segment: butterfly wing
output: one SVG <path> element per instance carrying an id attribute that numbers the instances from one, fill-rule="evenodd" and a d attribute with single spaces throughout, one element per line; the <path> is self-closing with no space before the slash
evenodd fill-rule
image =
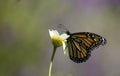
<path id="1" fill-rule="evenodd" d="M 81 32 L 79 33 L 75 33 L 71 34 L 69 38 L 67 40 L 67 45 L 69 53 L 69 56 L 71 60 L 77 63 L 81 63 L 86 61 L 90 56 L 91 51 L 101 45 L 107 44 L 106 43 L 106 39 L 102 37 L 99 35 L 93 33 L 85 32 Z"/>

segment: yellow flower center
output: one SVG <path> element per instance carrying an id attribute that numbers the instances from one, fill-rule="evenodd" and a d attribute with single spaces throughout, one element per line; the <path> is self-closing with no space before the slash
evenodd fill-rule
<path id="1" fill-rule="evenodd" d="M 62 44 L 63 39 L 59 37 L 53 36 L 52 38 L 52 42 L 55 47 L 59 47 L 63 45 Z"/>

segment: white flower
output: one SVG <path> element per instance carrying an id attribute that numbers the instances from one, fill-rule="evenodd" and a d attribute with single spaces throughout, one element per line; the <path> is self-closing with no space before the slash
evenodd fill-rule
<path id="1" fill-rule="evenodd" d="M 70 36 L 68 35 L 65 33 L 64 33 L 60 35 L 57 30 L 50 30 L 49 28 L 49 33 L 53 44 L 55 47 L 59 47 L 63 45 L 63 50 L 67 49 L 66 48 L 66 39 Z"/>

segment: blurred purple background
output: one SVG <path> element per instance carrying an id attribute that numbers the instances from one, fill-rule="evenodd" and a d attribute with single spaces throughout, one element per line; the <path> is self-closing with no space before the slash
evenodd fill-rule
<path id="1" fill-rule="evenodd" d="M 54 25 L 56 26 L 60 24 L 66 25 L 67 29 L 72 33 L 77 32 L 92 32 L 98 34 L 99 34 L 107 39 L 107 45 L 99 48 L 92 51 L 91 58 L 90 56 L 89 60 L 84 63 L 77 64 L 71 61 L 68 56 L 64 55 L 62 47 L 58 48 L 57 52 L 56 52 L 54 61 L 53 63 L 52 76 L 120 76 L 120 61 L 119 57 L 120 51 L 119 52 L 120 34 L 119 36 L 120 30 L 119 31 L 120 25 L 120 0 L 49 0 L 51 1 L 43 0 L 1 0 L 0 3 L 0 58 L 0 76 L 47 76 L 48 74 L 48 70 L 53 48 L 48 31 L 48 28 L 52 26 L 50 25 Z"/>

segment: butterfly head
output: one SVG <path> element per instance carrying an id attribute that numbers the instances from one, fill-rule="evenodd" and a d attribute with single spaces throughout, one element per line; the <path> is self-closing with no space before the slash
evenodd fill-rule
<path id="1" fill-rule="evenodd" d="M 68 31 L 66 31 L 66 34 L 70 35 L 72 34 Z"/>

